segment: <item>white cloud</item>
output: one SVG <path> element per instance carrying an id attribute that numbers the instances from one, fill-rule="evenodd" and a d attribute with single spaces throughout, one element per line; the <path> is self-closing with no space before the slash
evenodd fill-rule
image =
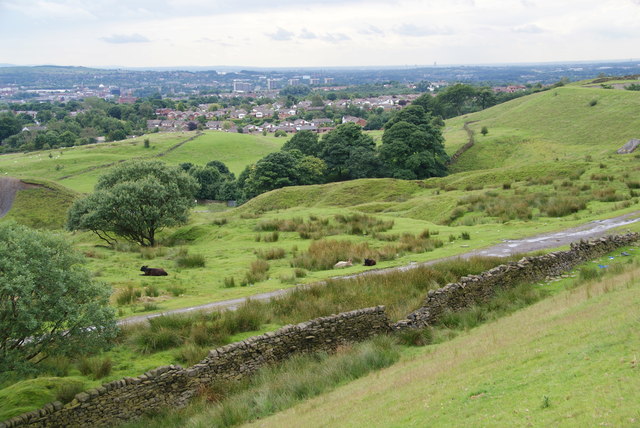
<path id="1" fill-rule="evenodd" d="M 293 39 L 294 35 L 295 34 L 282 28 L 278 27 L 278 30 L 274 33 L 267 33 L 267 36 L 274 40 L 279 41 L 288 41 Z"/>
<path id="2" fill-rule="evenodd" d="M 545 32 L 546 31 L 537 25 L 533 24 L 527 24 L 525 25 L 513 28 L 513 31 L 517 33 L 522 33 L 537 34 Z"/>
<path id="3" fill-rule="evenodd" d="M 116 34 L 109 36 L 100 38 L 105 42 L 115 44 L 138 43 L 148 43 L 152 41 L 147 38 L 137 33 L 135 34 Z"/>

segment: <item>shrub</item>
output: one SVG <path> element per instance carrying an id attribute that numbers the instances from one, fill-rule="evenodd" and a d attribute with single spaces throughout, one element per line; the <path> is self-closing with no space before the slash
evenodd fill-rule
<path id="1" fill-rule="evenodd" d="M 486 136 L 488 133 L 489 132 L 487 126 L 482 126 L 481 130 L 481 134 L 484 136 Z"/>
<path id="2" fill-rule="evenodd" d="M 597 105 L 598 101 L 597 99 L 593 99 L 589 102 L 589 106 L 593 107 L 593 106 Z"/>

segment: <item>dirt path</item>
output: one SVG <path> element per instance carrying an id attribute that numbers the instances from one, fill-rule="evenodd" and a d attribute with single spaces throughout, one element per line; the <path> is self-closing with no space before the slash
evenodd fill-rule
<path id="1" fill-rule="evenodd" d="M 17 191 L 36 186 L 25 183 L 18 179 L 10 177 L 0 177 L 0 218 L 5 216 L 11 207 L 15 198 Z"/>
<path id="2" fill-rule="evenodd" d="M 333 278 L 352 278 L 362 276 L 383 274 L 396 270 L 405 271 L 422 266 L 426 266 L 457 258 L 467 259 L 476 256 L 483 256 L 506 257 L 511 255 L 555 248 L 583 239 L 593 239 L 606 235 L 611 229 L 631 224 L 640 221 L 640 210 L 629 214 L 607 219 L 593 221 L 579 226 L 560 231 L 542 234 L 516 240 L 505 240 L 501 243 L 481 249 L 473 250 L 463 254 L 419 263 L 413 263 L 403 266 L 371 270 L 351 275 L 339 276 Z M 158 314 L 143 315 L 126 318 L 118 321 L 118 325 L 136 324 L 158 316 L 187 313 L 195 311 L 212 311 L 218 309 L 235 309 L 248 298 L 239 298 L 210 303 L 186 308 L 171 310 Z M 295 289 L 294 287 L 265 293 L 258 294 L 248 297 L 253 300 L 266 300 L 283 295 Z"/>

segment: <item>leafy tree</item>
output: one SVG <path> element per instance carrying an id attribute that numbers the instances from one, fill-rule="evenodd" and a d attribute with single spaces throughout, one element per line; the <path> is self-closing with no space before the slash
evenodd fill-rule
<path id="1" fill-rule="evenodd" d="M 154 246 L 156 233 L 163 228 L 186 223 L 189 210 L 194 204 L 194 195 L 198 189 L 198 184 L 194 179 L 178 167 L 170 167 L 158 161 L 134 161 L 125 163 L 112 169 L 98 180 L 94 193 L 83 199 L 78 200 L 70 207 L 67 227 L 71 230 L 90 230 L 111 245 L 117 241 L 115 237 L 119 236 L 144 246 Z"/>
<path id="2" fill-rule="evenodd" d="M 324 175 L 324 161 L 310 156 L 304 156 L 299 150 L 290 150 L 271 153 L 261 159 L 254 165 L 248 166 L 238 180 L 243 186 L 243 192 L 246 199 L 252 198 L 260 194 L 271 190 L 289 186 L 307 184 L 316 184 L 322 182 Z"/>
<path id="3" fill-rule="evenodd" d="M 17 134 L 21 131 L 22 127 L 22 123 L 16 116 L 11 113 L 0 113 L 0 142 L 6 138 L 13 135 Z"/>
<path id="4" fill-rule="evenodd" d="M 206 167 L 194 167 L 189 170 L 189 172 L 196 180 L 200 186 L 200 188 L 195 196 L 199 199 L 203 199 L 216 200 L 220 198 L 218 197 L 220 188 L 224 181 L 224 177 L 220 173 L 217 168 L 205 166 Z"/>
<path id="5" fill-rule="evenodd" d="M 90 352 L 105 348 L 117 332 L 113 310 L 107 306 L 111 290 L 106 285 L 95 282 L 90 272 L 82 266 L 83 258 L 74 252 L 65 239 L 47 232 L 36 231 L 13 223 L 2 223 L 0 227 L 0 307 L 0 367 L 5 371 L 28 369 L 48 357 L 60 355 L 76 355 L 80 352 Z"/>
<path id="6" fill-rule="evenodd" d="M 321 143 L 320 154 L 320 158 L 326 162 L 329 181 L 334 181 L 347 180 L 362 177 L 356 172 L 364 168 L 368 168 L 368 165 L 364 165 L 360 163 L 352 163 L 357 159 L 362 160 L 366 158 L 365 154 L 369 153 L 372 157 L 375 152 L 375 144 L 372 137 L 363 133 L 361 127 L 354 123 L 345 123 L 324 135 Z M 359 147 L 358 156 L 352 158 L 352 156 Z"/>
<path id="7" fill-rule="evenodd" d="M 293 150 L 298 150 L 306 155 L 318 157 L 319 153 L 319 142 L 317 133 L 308 130 L 304 130 L 298 132 L 289 140 L 283 145 L 282 150 L 286 151 Z"/>
<path id="8" fill-rule="evenodd" d="M 206 166 L 216 168 L 220 173 L 220 174 L 228 176 L 234 179 L 234 175 L 225 164 L 221 161 L 217 160 L 214 160 L 207 163 Z"/>
<path id="9" fill-rule="evenodd" d="M 393 177 L 405 179 L 421 179 L 436 176 L 442 176 L 446 174 L 446 164 L 449 158 L 444 149 L 444 140 L 438 128 L 433 126 L 431 116 L 425 112 L 421 106 L 412 105 L 400 111 L 392 120 L 387 123 L 382 139 L 383 143 L 380 148 L 380 158 L 387 169 L 387 174 Z"/>
<path id="10" fill-rule="evenodd" d="M 324 105 L 324 101 L 321 95 L 319 94 L 314 94 L 311 98 L 311 106 L 314 107 L 323 107 Z"/>

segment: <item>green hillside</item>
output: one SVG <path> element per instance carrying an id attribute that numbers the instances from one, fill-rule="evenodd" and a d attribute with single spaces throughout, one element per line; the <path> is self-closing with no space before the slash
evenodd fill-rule
<path id="1" fill-rule="evenodd" d="M 477 113 L 470 114 L 447 121 L 445 135 L 449 146 L 458 148 L 467 141 L 467 133 L 460 132 L 465 122 L 472 122 L 469 126 L 475 133 L 476 145 L 466 153 L 452 169 L 455 172 L 467 170 L 529 165 L 533 163 L 561 160 L 581 160 L 588 156 L 598 160 L 610 155 L 632 138 L 640 138 L 640 92 L 588 87 L 586 83 L 556 88 L 510 101 Z M 489 133 L 484 137 L 480 132 L 486 126 Z"/>
<path id="2" fill-rule="evenodd" d="M 181 133 L 151 134 L 129 140 L 20 154 L 9 154 L 0 156 L 0 173 L 19 178 L 38 178 L 53 181 L 79 192 L 90 192 L 97 181 L 98 177 L 104 173 L 105 169 L 119 162 L 135 158 L 141 159 L 158 157 L 167 163 L 174 164 L 189 162 L 199 165 L 203 165 L 212 160 L 220 160 L 226 163 L 231 171 L 238 174 L 249 164 L 258 160 L 267 154 L 278 150 L 285 140 L 279 138 L 209 131 L 191 140 L 195 133 Z M 145 138 L 150 138 L 150 148 L 145 148 L 143 142 Z M 186 140 L 190 140 L 183 144 L 178 145 Z"/>
<path id="3" fill-rule="evenodd" d="M 633 401 L 640 391 L 636 308 L 640 302 L 640 269 L 636 266 L 628 272 L 600 282 L 588 282 L 492 323 L 473 329 L 449 342 L 422 348 L 408 355 L 401 362 L 269 418 L 259 420 L 250 426 L 271 427 L 295 426 L 314 427 L 384 427 L 417 426 L 457 427 L 552 426 L 638 426 L 640 412 Z M 191 426 L 200 426 L 207 418 L 205 412 L 190 419 Z"/>
<path id="4" fill-rule="evenodd" d="M 23 181 L 34 186 L 27 189 L 19 190 L 16 194 L 12 207 L 7 214 L 0 221 L 14 221 L 34 228 L 57 229 L 62 229 L 66 223 L 67 211 L 69 207 L 79 194 L 64 187 L 45 180 L 27 179 Z"/>

